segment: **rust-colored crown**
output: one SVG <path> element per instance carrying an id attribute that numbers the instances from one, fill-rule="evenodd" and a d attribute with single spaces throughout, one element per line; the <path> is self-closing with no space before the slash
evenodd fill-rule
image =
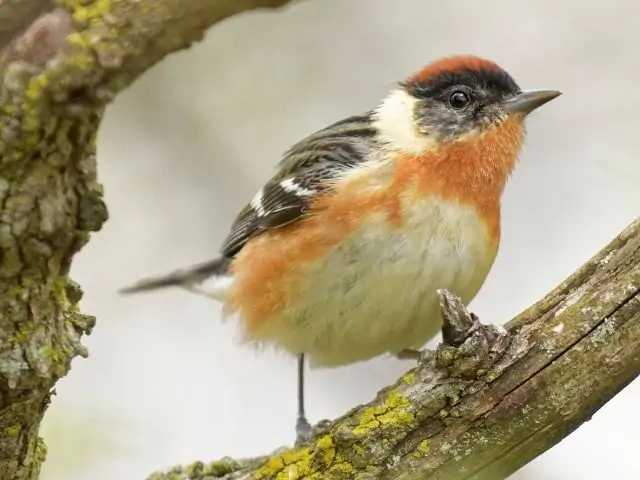
<path id="1" fill-rule="evenodd" d="M 438 59 L 427 65 L 406 80 L 409 83 L 424 83 L 445 73 L 455 73 L 468 70 L 475 71 L 502 72 L 504 71 L 501 67 L 494 62 L 474 55 L 455 55 Z"/>

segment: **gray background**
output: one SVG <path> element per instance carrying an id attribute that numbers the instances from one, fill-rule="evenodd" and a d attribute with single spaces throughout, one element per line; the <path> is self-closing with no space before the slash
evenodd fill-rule
<path id="1" fill-rule="evenodd" d="M 530 118 L 527 146 L 504 197 L 503 238 L 498 260 L 472 308 L 484 321 L 504 322 L 544 294 L 604 245 L 640 212 L 639 74 L 640 4 L 632 0 L 611 0 L 590 5 L 576 1 L 427 2 L 420 0 L 305 0 L 277 13 L 259 12 L 236 17 L 214 27 L 201 44 L 170 57 L 142 77 L 109 108 L 99 138 L 99 168 L 112 218 L 75 260 L 71 274 L 86 290 L 82 309 L 99 317 L 97 328 L 85 342 L 91 353 L 89 360 L 75 360 L 71 374 L 60 383 L 42 430 L 50 449 L 43 479 L 142 479 L 153 469 L 200 459 L 261 454 L 291 441 L 295 409 L 295 363 L 285 356 L 238 347 L 233 323 L 220 323 L 220 306 L 180 291 L 121 298 L 115 290 L 136 279 L 214 256 L 232 218 L 272 171 L 282 151 L 303 136 L 339 118 L 373 107 L 395 83 L 437 56 L 471 52 L 498 61 L 525 88 L 558 88 L 565 94 Z M 567 440 L 514 475 L 513 479 L 637 478 L 640 387 L 634 382 Z M 336 370 L 314 371 L 309 377 L 309 414 L 313 420 L 339 415 L 355 404 L 370 400 L 377 391 L 409 366 L 387 358 Z"/>

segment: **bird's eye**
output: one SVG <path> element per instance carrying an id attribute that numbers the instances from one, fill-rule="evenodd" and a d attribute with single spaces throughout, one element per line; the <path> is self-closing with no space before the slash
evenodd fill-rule
<path id="1" fill-rule="evenodd" d="M 449 102 L 452 107 L 456 109 L 460 109 L 464 107 L 469 103 L 470 99 L 468 94 L 462 91 L 456 91 L 449 97 Z"/>

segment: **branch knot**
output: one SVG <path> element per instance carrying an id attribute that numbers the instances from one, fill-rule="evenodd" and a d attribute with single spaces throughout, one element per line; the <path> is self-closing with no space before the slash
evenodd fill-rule
<path id="1" fill-rule="evenodd" d="M 457 377 L 470 379 L 479 377 L 489 368 L 495 364 L 508 348 L 511 341 L 511 336 L 503 327 L 482 324 L 476 315 L 468 311 L 460 298 L 446 290 L 442 289 L 437 291 L 439 298 L 443 322 L 442 331 L 443 341 L 437 348 L 435 354 L 435 364 L 437 368 L 446 370 L 449 377 Z"/>

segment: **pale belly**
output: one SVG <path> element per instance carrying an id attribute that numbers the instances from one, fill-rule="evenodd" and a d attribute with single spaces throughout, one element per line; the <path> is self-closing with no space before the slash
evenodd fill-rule
<path id="1" fill-rule="evenodd" d="M 418 349 L 439 332 L 441 321 L 436 290 L 444 287 L 459 296 L 467 303 L 473 299 L 487 276 L 496 255 L 497 242 L 491 242 L 486 227 L 474 209 L 431 198 L 412 205 L 404 211 L 402 227 L 391 226 L 382 214 L 363 219 L 359 227 L 349 239 L 332 248 L 322 261 L 305 266 L 291 303 L 267 322 L 253 341 L 273 343 L 292 353 L 305 353 L 312 366 L 338 366 L 365 360 L 386 353 L 394 354 L 404 349 Z"/>

